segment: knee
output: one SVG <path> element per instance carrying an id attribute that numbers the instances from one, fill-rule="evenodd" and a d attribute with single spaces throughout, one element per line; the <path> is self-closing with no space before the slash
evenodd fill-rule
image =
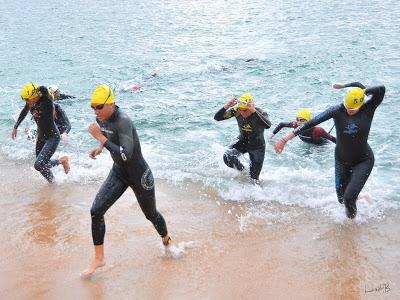
<path id="1" fill-rule="evenodd" d="M 98 208 L 94 206 L 93 205 L 90 211 L 91 216 L 92 220 L 100 220 L 102 219 L 104 215 L 102 211 Z"/>

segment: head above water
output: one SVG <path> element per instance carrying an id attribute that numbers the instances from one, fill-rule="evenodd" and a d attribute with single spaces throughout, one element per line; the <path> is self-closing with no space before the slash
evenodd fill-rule
<path id="1" fill-rule="evenodd" d="M 48 89 L 51 94 L 57 93 L 57 92 L 59 93 L 60 91 L 58 86 L 56 85 L 50 85 L 49 84 Z"/>
<path id="2" fill-rule="evenodd" d="M 348 91 L 345 96 L 344 101 L 344 105 L 347 110 L 358 110 L 364 103 L 365 94 L 363 89 L 357 87 Z"/>
<path id="3" fill-rule="evenodd" d="M 247 110 L 249 102 L 253 100 L 253 98 L 252 94 L 248 93 L 245 93 L 240 96 L 238 103 L 238 108 L 242 110 Z"/>
<path id="4" fill-rule="evenodd" d="M 21 93 L 21 98 L 27 102 L 30 103 L 35 103 L 40 98 L 39 91 L 39 87 L 40 85 L 36 83 L 26 83 L 23 87 Z"/>
<path id="5" fill-rule="evenodd" d="M 98 85 L 94 90 L 92 94 L 91 101 L 91 107 L 95 112 L 97 118 L 103 121 L 108 120 L 111 116 L 114 111 L 115 107 L 115 96 L 113 90 L 109 86 L 105 85 Z"/>
<path id="6" fill-rule="evenodd" d="M 311 112 L 309 108 L 303 108 L 299 110 L 296 115 L 296 121 L 303 121 L 303 122 L 311 120 L 312 117 Z"/>

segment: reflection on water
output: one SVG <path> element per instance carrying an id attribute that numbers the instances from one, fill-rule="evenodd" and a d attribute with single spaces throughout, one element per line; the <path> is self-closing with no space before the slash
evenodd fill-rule
<path id="1" fill-rule="evenodd" d="M 43 244 L 53 245 L 55 242 L 57 232 L 56 223 L 55 225 L 56 210 L 54 204 L 54 199 L 45 197 L 38 199 L 38 201 L 34 203 L 29 205 L 30 210 L 28 211 L 29 221 L 28 219 L 27 230 L 26 235 L 30 236 L 33 240 L 39 243 L 45 243 Z"/>

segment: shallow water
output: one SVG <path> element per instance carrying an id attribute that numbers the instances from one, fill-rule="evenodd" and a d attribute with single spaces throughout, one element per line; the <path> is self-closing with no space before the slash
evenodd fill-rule
<path id="1" fill-rule="evenodd" d="M 281 121 L 292 120 L 299 107 L 310 107 L 315 114 L 341 101 L 344 92 L 331 89 L 331 82 L 360 81 L 367 85 L 385 84 L 388 90 L 383 103 L 376 112 L 369 140 L 375 153 L 376 165 L 364 189 L 373 196 L 374 204 L 360 209 L 360 222 L 381 217 L 388 210 L 400 206 L 399 173 L 400 169 L 399 142 L 395 127 L 399 122 L 400 65 L 399 61 L 400 5 L 397 1 L 340 1 L 313 1 L 306 5 L 297 1 L 272 1 L 267 4 L 262 1 L 146 1 L 102 1 L 76 1 L 73 5 L 61 1 L 26 3 L 19 1 L 1 1 L 0 33 L 0 135 L 1 141 L 0 152 L 3 157 L 31 165 L 33 158 L 33 143 L 27 142 L 24 128 L 35 128 L 30 120 L 21 125 L 17 142 L 9 138 L 12 127 L 23 105 L 19 97 L 21 86 L 29 80 L 46 85 L 59 84 L 63 92 L 77 96 L 76 100 L 68 100 L 63 103 L 73 127 L 68 143 L 60 145 L 59 151 L 71 155 L 72 169 L 68 178 L 57 172 L 58 180 L 63 183 L 100 181 L 106 174 L 111 162 L 106 155 L 96 161 L 89 161 L 86 154 L 95 144 L 85 129 L 94 118 L 88 102 L 92 90 L 98 83 L 108 83 L 116 89 L 118 104 L 133 118 L 141 140 L 144 153 L 156 177 L 179 185 L 187 180 L 200 183 L 216 192 L 226 200 L 271 202 L 313 208 L 339 222 L 344 221 L 342 208 L 336 202 L 334 191 L 333 144 L 315 148 L 298 141 L 292 142 L 280 157 L 274 153 L 272 143 L 268 142 L 264 167 L 261 174 L 262 188 L 254 188 L 236 172 L 227 168 L 222 161 L 223 150 L 235 139 L 238 130 L 235 121 L 215 122 L 212 115 L 232 96 L 247 92 L 253 93 L 256 105 L 267 110 L 275 127 Z M 132 85 L 141 85 L 141 91 L 129 91 Z M 322 125 L 327 131 L 333 125 L 331 120 Z"/>

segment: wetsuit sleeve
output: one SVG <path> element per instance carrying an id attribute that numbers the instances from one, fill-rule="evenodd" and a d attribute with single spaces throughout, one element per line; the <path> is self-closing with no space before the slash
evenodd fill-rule
<path id="1" fill-rule="evenodd" d="M 41 100 L 41 106 L 43 110 L 43 114 L 46 115 L 50 115 L 54 113 L 54 106 L 52 98 L 49 93 L 48 89 L 44 86 L 40 86 L 39 89 L 42 95 Z"/>
<path id="2" fill-rule="evenodd" d="M 223 107 L 215 114 L 214 119 L 217 121 L 219 121 L 228 119 L 236 115 L 236 111 L 233 107 L 227 110 Z"/>
<path id="3" fill-rule="evenodd" d="M 60 94 L 59 98 L 56 100 L 61 100 L 66 99 L 75 98 L 75 96 L 73 96 L 65 94 Z"/>
<path id="4" fill-rule="evenodd" d="M 57 118 L 57 122 L 56 122 L 58 126 L 57 127 L 59 128 L 60 134 L 63 134 L 64 132 L 69 133 L 71 129 L 71 125 L 67 116 L 65 112 L 61 107 L 60 105 L 54 104 L 55 106 Z"/>
<path id="5" fill-rule="evenodd" d="M 345 88 L 350 87 L 358 87 L 362 89 L 365 89 L 366 88 L 362 83 L 358 82 L 352 82 L 344 85 Z"/>
<path id="6" fill-rule="evenodd" d="M 268 116 L 267 112 L 263 111 L 262 109 L 256 108 L 256 112 L 255 113 L 258 118 L 259 122 L 261 123 L 263 127 L 267 129 L 271 127 L 271 123 Z"/>
<path id="7" fill-rule="evenodd" d="M 334 143 L 336 143 L 336 139 L 335 137 L 331 135 L 327 132 L 321 127 L 315 127 L 312 135 L 314 140 L 318 140 L 319 138 L 323 138 L 332 141 Z"/>
<path id="8" fill-rule="evenodd" d="M 14 126 L 15 129 L 17 129 L 21 123 L 25 118 L 29 111 L 29 105 L 26 103 L 24 107 L 21 111 L 19 116 Z"/>
<path id="9" fill-rule="evenodd" d="M 371 106 L 375 109 L 382 103 L 385 93 L 385 86 L 381 85 L 383 86 L 377 86 L 369 88 L 366 89 L 365 92 L 366 95 L 372 95 L 372 96 L 366 103 L 366 105 Z"/>
<path id="10" fill-rule="evenodd" d="M 340 106 L 341 105 L 337 105 L 329 108 L 325 111 L 319 114 L 309 121 L 298 127 L 293 131 L 294 135 L 296 136 L 313 127 L 331 118 L 335 117 L 335 115 L 339 112 Z"/>
<path id="11" fill-rule="evenodd" d="M 116 155 L 120 155 L 123 161 L 130 160 L 133 154 L 135 144 L 139 141 L 135 141 L 133 135 L 133 129 L 132 131 L 133 126 L 132 122 L 128 119 L 124 118 L 119 121 L 116 128 L 120 145 L 118 145 L 108 140 L 104 143 L 104 147 L 109 150 L 112 154 Z"/>
<path id="12" fill-rule="evenodd" d="M 277 134 L 282 128 L 287 127 L 292 128 L 296 128 L 296 123 L 294 122 L 281 122 L 281 124 L 280 122 L 273 131 L 273 134 Z"/>

